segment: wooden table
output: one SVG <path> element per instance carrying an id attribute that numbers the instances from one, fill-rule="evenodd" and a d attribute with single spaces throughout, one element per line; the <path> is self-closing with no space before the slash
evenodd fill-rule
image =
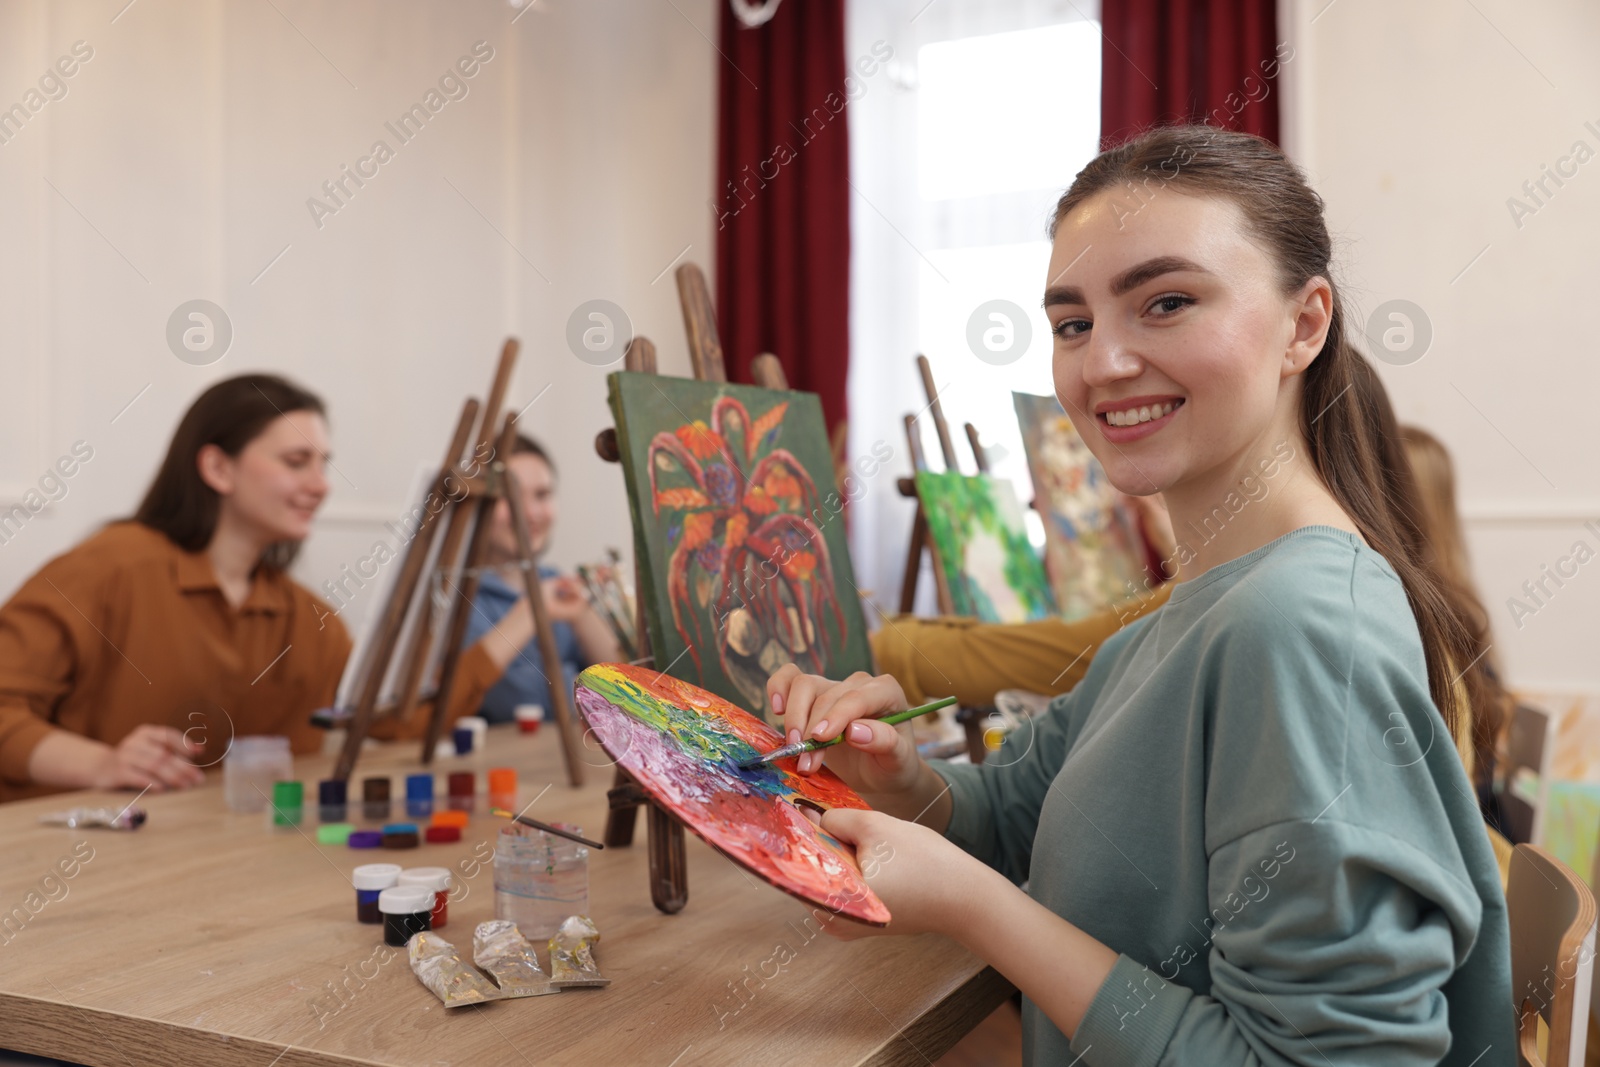
<path id="1" fill-rule="evenodd" d="M 317 1064 L 569 1064 L 574 1066 L 732 1064 L 925 1064 L 941 1055 L 1010 994 L 1010 984 L 954 943 L 933 935 L 840 942 L 819 933 L 808 909 L 689 836 L 690 903 L 679 915 L 662 915 L 649 902 L 643 819 L 635 846 L 590 853 L 590 912 L 603 935 L 595 955 L 610 987 L 447 1010 L 412 976 L 403 950 L 384 950 L 379 927 L 357 924 L 349 872 L 363 862 L 452 867 L 459 886 L 442 936 L 470 952 L 472 926 L 493 916 L 492 864 L 470 862 L 489 855 L 501 821 L 478 809 L 461 840 L 403 852 L 315 845 L 313 802 L 304 832 L 268 830 L 265 817 L 227 811 L 218 768 L 204 787 L 187 793 L 143 796 L 149 822 L 134 834 L 41 826 L 39 814 L 82 804 L 125 806 L 132 794 L 79 793 L 0 805 L 0 1046 L 109 1067 L 186 1064 L 292 1067 Z M 436 761 L 433 772 L 474 769 L 504 764 L 519 769 L 521 801 L 535 817 L 573 822 L 599 837 L 611 771 L 603 753 L 590 749 L 586 787 L 567 787 L 553 729 L 528 737 L 496 728 L 483 755 Z M 415 771 L 414 743 L 364 753 L 352 784 L 365 774 Z M 310 802 L 332 759 L 297 761 Z"/>

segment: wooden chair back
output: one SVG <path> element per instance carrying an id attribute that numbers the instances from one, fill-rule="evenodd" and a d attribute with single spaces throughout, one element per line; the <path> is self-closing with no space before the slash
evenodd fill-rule
<path id="1" fill-rule="evenodd" d="M 1513 1006 L 1517 1014 L 1519 1067 L 1583 1067 L 1587 1033 L 1587 1013 L 1582 1008 L 1590 1003 L 1596 928 L 1595 897 L 1581 879 L 1546 850 L 1536 845 L 1520 844 L 1513 851 L 1507 893 L 1512 952 Z M 1548 1055 L 1541 1056 L 1538 1049 L 1539 1020 L 1548 1025 Z"/>
<path id="2" fill-rule="evenodd" d="M 1507 753 L 1502 801 L 1508 835 L 1514 843 L 1543 844 L 1544 820 L 1551 770 L 1551 760 L 1555 748 L 1554 723 L 1549 713 L 1541 707 L 1518 703 L 1514 708 L 1508 730 Z"/>

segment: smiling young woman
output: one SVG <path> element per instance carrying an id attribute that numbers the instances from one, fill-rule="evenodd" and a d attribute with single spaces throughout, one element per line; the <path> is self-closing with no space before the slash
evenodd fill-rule
<path id="1" fill-rule="evenodd" d="M 1473 648 L 1472 633 L 1405 521 L 1409 475 L 1381 448 L 1375 378 L 1347 342 L 1321 200 L 1272 144 L 1204 126 L 1158 129 L 1093 160 L 1058 203 L 1045 302 L 1055 335 L 1055 391 L 1115 486 L 1131 494 L 1163 493 L 1176 530 L 1207 529 L 1187 545 L 1168 603 L 1103 641 L 1083 680 L 980 767 L 923 763 L 907 737 L 875 719 L 907 703 L 893 678 L 859 675 L 838 683 L 783 668 L 767 688 L 793 739 L 846 737 L 825 759 L 879 810 L 827 812 L 823 828 L 860 848 L 891 850 L 870 881 L 895 915 L 886 933 L 944 932 L 989 962 L 1024 992 L 1025 1055 L 1029 1064 L 1469 1064 L 1503 1060 L 1513 1043 L 1508 933 L 1497 868 L 1451 731 L 1459 712 L 1453 676 Z M 1271 458 L 1283 465 L 1270 493 L 1205 524 Z M 820 751 L 800 757 L 803 774 L 822 765 Z"/>
<path id="2" fill-rule="evenodd" d="M 350 648 L 349 636 L 325 605 L 285 573 L 327 492 L 328 434 L 321 399 L 275 375 L 246 375 L 219 382 L 199 396 L 181 420 L 157 474 L 132 520 L 116 522 L 47 564 L 0 607 L 0 799 L 14 799 L 66 788 L 180 789 L 203 781 L 202 767 L 217 764 L 236 735 L 288 735 L 295 752 L 316 751 L 322 735 L 308 722 L 312 711 L 330 703 Z"/>

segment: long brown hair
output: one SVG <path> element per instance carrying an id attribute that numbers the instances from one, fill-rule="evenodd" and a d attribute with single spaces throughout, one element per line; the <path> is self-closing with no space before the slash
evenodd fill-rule
<path id="1" fill-rule="evenodd" d="M 1431 696 L 1453 737 L 1468 712 L 1457 699 L 1453 676 L 1476 654 L 1471 629 L 1431 561 L 1420 549 L 1421 537 L 1407 498 L 1415 490 L 1407 465 L 1388 454 L 1369 403 L 1340 403 L 1341 399 L 1367 400 L 1377 377 L 1350 343 L 1344 306 L 1332 274 L 1331 245 L 1321 198 L 1277 147 L 1262 138 L 1208 126 L 1159 127 L 1098 156 L 1081 171 L 1056 206 L 1049 230 L 1052 239 L 1061 221 L 1086 200 L 1102 192 L 1117 194 L 1129 214 L 1165 189 L 1226 198 L 1239 207 L 1251 235 L 1275 259 L 1282 291 L 1291 294 L 1316 276 L 1327 280 L 1332 290 L 1332 319 L 1322 350 L 1301 377 L 1301 424 L 1314 470 L 1372 548 L 1385 557 L 1400 578 L 1416 620 L 1426 660 Z"/>
<path id="2" fill-rule="evenodd" d="M 203 445 L 215 445 L 230 457 L 235 457 L 275 419 L 295 411 L 310 411 L 326 416 L 324 404 L 317 395 L 276 375 L 248 374 L 226 379 L 211 386 L 194 401 L 179 423 L 166 454 L 133 520 L 161 532 L 184 551 L 199 552 L 208 546 L 215 532 L 220 512 L 220 495 L 200 477 L 196 459 Z M 264 552 L 261 564 L 274 569 L 286 569 L 293 561 L 300 544 L 287 541 L 274 544 Z"/>

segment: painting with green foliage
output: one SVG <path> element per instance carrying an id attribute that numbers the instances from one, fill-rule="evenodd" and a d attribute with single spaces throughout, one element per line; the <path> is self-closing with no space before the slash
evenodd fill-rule
<path id="1" fill-rule="evenodd" d="M 985 475 L 922 471 L 915 474 L 916 488 L 928 524 L 930 541 L 956 613 L 992 622 L 1017 622 L 1046 617 L 1054 613 L 1053 596 L 1043 565 L 1031 545 L 1011 482 Z"/>
<path id="2" fill-rule="evenodd" d="M 712 691 L 749 711 L 768 715 L 765 682 L 780 667 L 793 661 L 805 671 L 838 679 L 873 666 L 864 619 L 848 553 L 843 500 L 837 486 L 819 399 L 815 394 L 618 371 L 607 378 L 634 527 L 636 555 L 654 662 L 670 675 Z"/>

